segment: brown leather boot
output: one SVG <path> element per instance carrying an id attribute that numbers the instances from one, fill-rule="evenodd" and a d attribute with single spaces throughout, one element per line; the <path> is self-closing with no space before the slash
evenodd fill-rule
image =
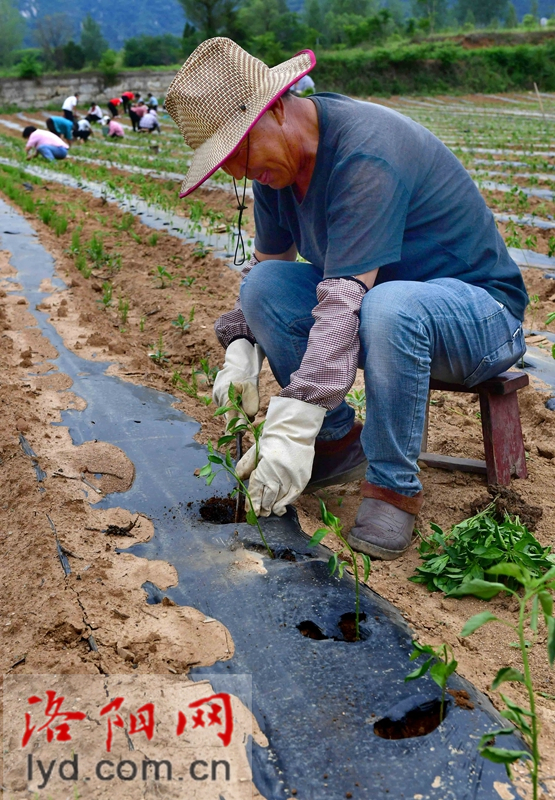
<path id="1" fill-rule="evenodd" d="M 310 480 L 303 493 L 311 493 L 319 489 L 332 485 L 336 485 L 363 478 L 366 471 L 368 462 L 363 452 L 360 437 L 363 426 L 360 421 L 356 421 L 350 432 L 340 439 L 332 441 L 316 440 L 315 447 L 315 456 Z"/>
<path id="2" fill-rule="evenodd" d="M 397 493 L 392 490 L 373 485 L 365 481 L 360 488 L 363 498 L 356 517 L 355 524 L 347 536 L 347 540 L 354 550 L 382 560 L 392 560 L 401 556 L 410 546 L 416 516 L 420 510 L 423 500 L 422 491 L 411 497 Z"/>

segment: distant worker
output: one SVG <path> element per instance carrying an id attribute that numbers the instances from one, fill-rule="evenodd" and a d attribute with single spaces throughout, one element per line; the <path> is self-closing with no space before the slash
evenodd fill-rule
<path id="1" fill-rule="evenodd" d="M 59 136 L 64 139 L 68 144 L 69 147 L 73 139 L 74 124 L 66 118 L 54 116 L 46 119 L 46 127 L 50 132 Z"/>
<path id="2" fill-rule="evenodd" d="M 149 92 L 147 95 L 147 99 L 146 104 L 147 104 L 149 108 L 154 109 L 156 110 L 158 106 L 158 101 L 156 97 L 152 95 L 153 94 Z"/>
<path id="3" fill-rule="evenodd" d="M 131 106 L 132 102 L 134 102 L 135 93 L 130 91 L 122 93 L 121 98 L 124 113 L 128 113 Z"/>
<path id="4" fill-rule="evenodd" d="M 118 116 L 118 107 L 122 102 L 121 98 L 115 97 L 110 100 L 107 104 L 109 110 L 112 116 L 113 117 Z"/>
<path id="5" fill-rule="evenodd" d="M 144 114 L 140 120 L 139 127 L 140 133 L 151 133 L 155 131 L 161 134 L 160 123 L 159 125 L 156 109 L 152 108 Z"/>
<path id="6" fill-rule="evenodd" d="M 307 74 L 300 78 L 300 80 L 291 87 L 291 92 L 297 96 L 302 97 L 306 97 L 310 95 L 314 94 L 315 88 L 315 84 L 311 76 Z"/>
<path id="7" fill-rule="evenodd" d="M 92 101 L 90 107 L 86 115 L 85 119 L 90 123 L 96 123 L 101 121 L 104 115 L 101 109 L 96 102 Z"/>
<path id="8" fill-rule="evenodd" d="M 135 132 L 139 131 L 141 118 L 148 112 L 148 108 L 142 100 L 133 105 L 129 110 L 129 115 L 133 128 Z"/>
<path id="9" fill-rule="evenodd" d="M 119 122 L 114 119 L 109 119 L 106 115 L 103 120 L 103 126 L 108 128 L 107 136 L 114 139 L 123 138 L 124 136 L 124 130 L 122 126 Z"/>
<path id="10" fill-rule="evenodd" d="M 74 129 L 74 134 L 75 138 L 81 142 L 86 142 L 92 134 L 92 129 L 90 124 L 87 119 L 82 119 L 77 122 L 77 130 Z"/>
<path id="11" fill-rule="evenodd" d="M 68 121 L 74 122 L 75 118 L 74 115 L 75 109 L 77 105 L 79 96 L 80 96 L 79 91 L 74 94 L 66 98 L 62 106 L 63 115 Z"/>
<path id="12" fill-rule="evenodd" d="M 66 158 L 68 150 L 68 145 L 59 137 L 55 134 L 49 131 L 39 130 L 33 126 L 28 126 L 23 130 L 22 135 L 27 142 L 25 149 L 29 160 L 40 155 L 48 161 L 61 160 Z"/>

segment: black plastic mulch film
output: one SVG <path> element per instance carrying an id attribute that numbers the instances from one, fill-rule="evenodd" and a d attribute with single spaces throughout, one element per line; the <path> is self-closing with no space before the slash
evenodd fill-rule
<path id="1" fill-rule="evenodd" d="M 374 724 L 379 720 L 384 728 L 406 719 L 421 705 L 437 706 L 438 688 L 429 678 L 405 684 L 404 677 L 410 671 L 411 633 L 397 609 L 367 588 L 361 594 L 361 611 L 366 615 L 361 642 L 343 642 L 339 623 L 342 615 L 354 609 L 353 578 L 329 579 L 326 547 L 310 549 L 293 513 L 263 520 L 265 533 L 274 551 L 288 551 L 289 558 L 263 559 L 264 572 L 232 569 L 238 545 L 260 552 L 256 531 L 248 525 L 213 525 L 199 519 L 198 506 L 211 495 L 228 493 L 232 485 L 221 475 L 209 488 L 192 473 L 206 462 L 206 449 L 192 439 L 200 425 L 171 406 L 174 397 L 105 375 L 108 364 L 85 360 L 68 351 L 43 312 L 34 309 L 45 297 L 38 289 L 42 281 L 53 276 L 53 260 L 39 243 L 29 223 L 0 200 L 0 237 L 2 249 L 9 250 L 26 298 L 43 334 L 51 341 L 60 355 L 52 362 L 73 380 L 72 391 L 86 400 L 85 411 L 68 410 L 62 413 L 62 425 L 68 426 L 74 445 L 97 438 L 120 447 L 135 464 L 136 478 L 127 493 L 105 497 L 96 508 L 121 507 L 154 519 L 155 535 L 151 541 L 129 549 L 138 556 L 170 561 L 178 570 L 179 584 L 165 594 L 178 604 L 194 607 L 227 626 L 236 648 L 232 659 L 204 669 L 192 668 L 190 676 L 199 680 L 205 675 L 252 674 L 253 685 L 252 711 L 269 742 L 268 749 L 253 743 L 253 779 L 260 793 L 269 800 L 294 796 L 302 800 L 339 800 L 351 792 L 352 798 L 402 800 L 418 796 L 425 800 L 500 800 L 494 782 L 507 783 L 504 767 L 482 759 L 476 751 L 480 735 L 503 722 L 483 694 L 455 674 L 450 680 L 450 689 L 467 691 L 475 709 L 460 708 L 450 699 L 445 721 L 429 734 L 413 738 L 386 739 L 374 734 Z M 149 602 L 159 602 L 164 595 L 155 586 L 146 586 Z M 300 625 L 321 633 L 317 640 L 300 634 Z M 505 745 L 519 749 L 520 743 L 515 737 Z M 218 692 L 217 677 L 211 681 Z"/>

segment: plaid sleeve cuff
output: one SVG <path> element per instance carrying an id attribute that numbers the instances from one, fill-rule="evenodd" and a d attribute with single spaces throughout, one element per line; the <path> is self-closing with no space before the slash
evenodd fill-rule
<path id="1" fill-rule="evenodd" d="M 299 369 L 291 375 L 291 383 L 280 392 L 280 396 L 294 398 L 332 410 L 341 404 L 355 379 L 360 347 L 359 333 L 360 317 L 360 308 L 367 289 L 359 280 L 342 279 L 327 279 L 319 283 L 317 289 L 318 304 L 312 312 L 315 322 L 310 332 L 306 351 Z"/>
<path id="2" fill-rule="evenodd" d="M 256 340 L 245 319 L 243 312 L 241 308 L 240 297 L 238 297 L 234 307 L 232 310 L 221 315 L 216 321 L 214 325 L 214 329 L 219 342 L 226 349 L 233 340 L 241 338 L 245 338 L 253 344 L 256 344 Z M 243 280 L 252 268 L 259 262 L 254 254 L 240 273 Z"/>

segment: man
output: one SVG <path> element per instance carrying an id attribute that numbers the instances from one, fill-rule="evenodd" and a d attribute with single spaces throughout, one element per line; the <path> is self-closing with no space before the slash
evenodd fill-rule
<path id="1" fill-rule="evenodd" d="M 124 113 L 128 113 L 132 103 L 134 101 L 135 93 L 130 91 L 122 92 L 121 99 Z"/>
<path id="2" fill-rule="evenodd" d="M 46 119 L 46 128 L 52 133 L 62 138 L 67 142 L 68 146 L 71 146 L 73 139 L 75 124 L 64 117 L 53 116 Z"/>
<path id="3" fill-rule="evenodd" d="M 92 101 L 90 107 L 87 112 L 85 119 L 90 123 L 96 123 L 101 121 L 104 115 L 101 109 L 95 101 Z"/>
<path id="4" fill-rule="evenodd" d="M 149 92 L 147 95 L 147 104 L 150 109 L 152 109 L 156 110 L 158 106 L 158 101 L 156 97 L 151 93 Z"/>
<path id="5" fill-rule="evenodd" d="M 424 425 L 430 377 L 471 386 L 512 366 L 525 350 L 521 319 L 528 299 L 520 273 L 507 251 L 481 195 L 457 158 L 430 131 L 391 109 L 327 93 L 301 99 L 284 93 L 315 65 L 314 55 L 308 50 L 271 69 L 225 38 L 204 41 L 188 59 L 168 89 L 166 106 L 194 153 L 180 196 L 189 194 L 220 166 L 237 181 L 246 176 L 253 181 L 256 229 L 255 256 L 243 273 L 239 303 L 216 322 L 216 330 L 227 356 L 213 388 L 216 404 L 225 406 L 231 382 L 241 393 L 244 412 L 252 417 L 258 410 L 258 376 L 264 355 L 283 390 L 270 401 L 256 465 L 254 449 L 249 450 L 236 467 L 243 480 L 250 475 L 249 490 L 256 515 L 280 514 L 304 492 L 367 475 L 361 487 L 362 501 L 348 540 L 354 548 L 377 558 L 392 559 L 407 551 L 422 498 L 417 462 Z M 354 380 L 357 366 L 364 370 L 367 402 L 366 420 L 362 432 L 344 399 Z M 295 261 L 298 252 L 308 263 Z"/>
<path id="6" fill-rule="evenodd" d="M 119 115 L 118 106 L 122 104 L 122 101 L 120 97 L 115 97 L 108 101 L 107 106 L 109 111 L 113 118 Z"/>
<path id="7" fill-rule="evenodd" d="M 78 141 L 82 143 L 86 143 L 88 139 L 92 134 L 92 130 L 90 122 L 85 118 L 78 121 L 76 130 L 74 130 L 75 137 Z"/>
<path id="8" fill-rule="evenodd" d="M 25 148 L 27 155 L 27 161 L 40 155 L 48 161 L 59 160 L 66 158 L 68 150 L 68 145 L 55 134 L 49 131 L 38 130 L 33 126 L 27 126 L 22 133 L 23 138 L 28 141 Z"/>
<path id="9" fill-rule="evenodd" d="M 136 132 L 139 130 L 139 124 L 142 117 L 148 112 L 148 108 L 145 104 L 144 101 L 140 100 L 135 105 L 130 107 L 129 113 L 130 119 L 132 123 L 133 131 Z"/>
<path id="10" fill-rule="evenodd" d="M 77 105 L 79 96 L 81 95 L 77 91 L 75 94 L 66 98 L 63 103 L 62 108 L 63 114 L 66 119 L 73 123 L 74 121 L 74 115 L 75 109 Z"/>

